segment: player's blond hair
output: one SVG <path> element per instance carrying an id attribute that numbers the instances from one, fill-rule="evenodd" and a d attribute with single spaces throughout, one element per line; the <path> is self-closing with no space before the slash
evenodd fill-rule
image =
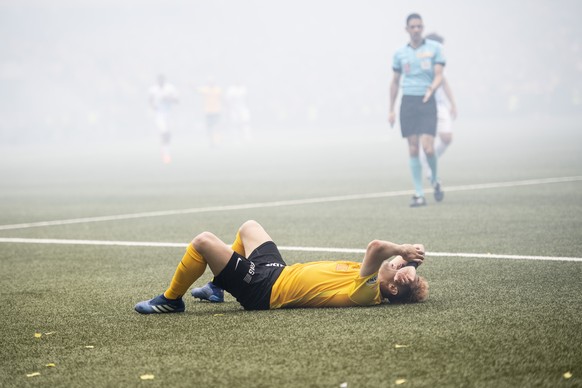
<path id="1" fill-rule="evenodd" d="M 410 303 L 415 303 L 424 302 L 428 298 L 429 292 L 429 286 L 427 281 L 424 277 L 420 276 L 417 282 L 414 286 L 411 286 L 411 291 L 409 296 L 405 302 Z"/>
<path id="2" fill-rule="evenodd" d="M 419 276 L 417 281 L 414 284 L 402 286 L 403 285 L 398 286 L 399 292 L 395 295 L 386 295 L 391 303 L 417 303 L 424 302 L 428 298 L 429 290 L 429 286 L 427 281 L 423 276 Z"/>

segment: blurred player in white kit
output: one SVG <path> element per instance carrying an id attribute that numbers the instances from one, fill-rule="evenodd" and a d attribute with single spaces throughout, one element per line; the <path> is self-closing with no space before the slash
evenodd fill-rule
<path id="1" fill-rule="evenodd" d="M 161 139 L 161 149 L 163 162 L 167 164 L 171 162 L 171 157 L 169 148 L 171 135 L 168 125 L 168 116 L 171 106 L 179 102 L 178 93 L 174 85 L 166 82 L 164 75 L 159 74 L 157 81 L 149 90 L 149 103 L 154 112 L 156 125 L 159 131 Z"/>
<path id="2" fill-rule="evenodd" d="M 452 121 L 456 119 L 457 114 L 457 110 L 453 94 L 447 79 L 444 76 L 441 85 L 435 92 L 435 98 L 437 106 L 437 135 L 434 144 L 434 151 L 437 158 L 440 158 L 452 142 L 453 132 Z M 432 177 L 431 170 L 429 166 L 423 149 L 421 147 L 420 152 L 420 159 L 427 177 L 430 181 Z M 431 33 L 424 38 L 444 44 L 444 38 L 436 33 Z"/>
<path id="3" fill-rule="evenodd" d="M 242 138 L 246 142 L 251 141 L 250 112 L 246 100 L 247 94 L 247 90 L 245 86 L 240 84 L 233 84 L 227 88 L 225 98 L 228 113 L 229 123 L 233 131 Z"/>

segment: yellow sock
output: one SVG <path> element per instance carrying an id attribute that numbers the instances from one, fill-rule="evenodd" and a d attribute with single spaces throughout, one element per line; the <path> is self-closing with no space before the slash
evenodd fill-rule
<path id="1" fill-rule="evenodd" d="M 204 273 L 207 263 L 200 253 L 196 251 L 192 244 L 189 244 L 186 252 L 176 270 L 169 287 L 164 293 L 164 296 L 169 299 L 176 299 L 184 295 L 192 284 Z"/>
<path id="2" fill-rule="evenodd" d="M 231 247 L 231 249 L 240 255 L 244 257 L 246 257 L 245 254 L 244 246 L 241 239 L 240 234 L 240 232 L 237 232 L 236 238 Z"/>

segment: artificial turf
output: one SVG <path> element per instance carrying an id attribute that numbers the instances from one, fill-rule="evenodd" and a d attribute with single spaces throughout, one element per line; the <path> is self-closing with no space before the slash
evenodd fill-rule
<path id="1" fill-rule="evenodd" d="M 145 317 L 132 311 L 135 303 L 163 292 L 185 248 L 4 243 L 0 243 L 0 297 L 3 302 L 0 343 L 0 386 L 99 386 L 339 387 L 344 382 L 350 387 L 531 387 L 580 386 L 582 370 L 582 263 L 578 262 L 429 255 L 419 272 L 429 280 L 431 293 L 428 302 L 415 305 L 384 305 L 370 308 L 308 309 L 246 312 L 228 295 L 224 304 L 209 304 L 186 297 L 186 313 Z M 71 149 L 64 158 L 42 148 L 16 147 L 1 154 L 12 163 L 2 165 L 0 225 L 62 219 L 398 190 L 410 189 L 404 143 L 382 135 L 329 142 L 264 142 L 245 149 L 229 143 L 217 151 L 198 146 L 193 151 L 177 145 L 174 165 L 158 166 L 154 146 L 110 147 L 105 161 L 96 146 L 92 158 L 69 162 L 82 151 Z M 363 248 L 373 238 L 425 243 L 428 252 L 481 253 L 565 257 L 581 257 L 582 244 L 582 181 L 527 186 L 448 192 L 442 205 L 431 200 L 425 209 L 408 209 L 406 196 L 139 218 L 113 221 L 1 230 L 0 237 L 187 243 L 197 233 L 208 229 L 230 242 L 239 224 L 250 218 L 260 221 L 281 246 Z M 581 175 L 582 164 L 571 128 L 564 124 L 561 135 L 532 140 L 529 148 L 498 147 L 492 152 L 476 152 L 496 142 L 479 131 L 460 139 L 441 163 L 445 187 L 488 182 Z M 361 254 L 283 251 L 288 263 L 330 259 L 361 259 Z M 565 156 L 561 159 L 542 155 L 548 149 Z M 197 284 L 211 280 L 208 271 Z M 142 375 L 154 375 L 153 380 L 140 380 Z"/>

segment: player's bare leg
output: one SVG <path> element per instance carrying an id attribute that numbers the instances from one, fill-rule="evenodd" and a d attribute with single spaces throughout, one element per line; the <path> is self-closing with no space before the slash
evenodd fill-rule
<path id="1" fill-rule="evenodd" d="M 273 240 L 259 223 L 253 220 L 249 220 L 242 224 L 239 230 L 239 234 L 243 244 L 245 252 L 248 254 L 252 253 L 255 249 L 264 243 Z"/>
<path id="2" fill-rule="evenodd" d="M 268 241 L 272 241 L 271 237 L 267 234 L 260 224 L 252 220 L 244 223 L 238 230 L 235 240 L 232 244 L 228 253 L 237 252 L 241 257 L 246 257 L 252 253 L 259 246 Z M 206 300 L 215 303 L 219 303 L 224 301 L 224 291 L 220 288 L 214 285 L 213 282 L 208 282 L 206 285 L 191 289 L 192 296 L 201 300 Z M 215 252 L 209 254 L 209 258 L 215 255 L 224 258 L 227 254 L 223 247 L 220 247 L 217 242 L 212 244 L 212 247 Z M 213 274 L 217 275 L 227 265 L 219 258 L 219 267 L 217 271 L 213 270 Z M 204 246 L 199 249 L 205 250 Z M 211 238 L 209 235 L 204 238 Z"/>
<path id="3" fill-rule="evenodd" d="M 442 156 L 452 142 L 453 134 L 452 132 L 439 132 L 438 136 L 435 140 L 435 145 L 434 147 L 435 151 L 435 155 L 439 158 Z"/>
<path id="4" fill-rule="evenodd" d="M 234 252 L 229 246 L 212 233 L 208 232 L 203 232 L 194 238 L 191 243 L 195 250 L 200 253 L 205 260 L 214 275 L 218 275 L 226 266 L 231 257 Z"/>

